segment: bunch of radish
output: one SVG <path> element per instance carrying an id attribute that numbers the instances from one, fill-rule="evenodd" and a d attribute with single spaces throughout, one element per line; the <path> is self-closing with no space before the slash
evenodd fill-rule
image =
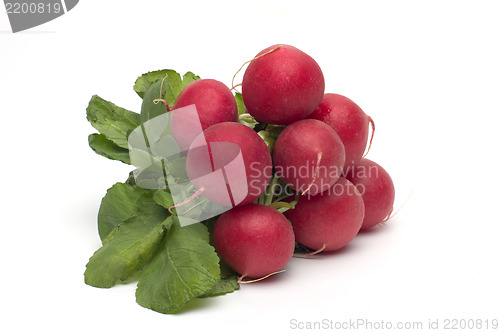
<path id="1" fill-rule="evenodd" d="M 279 44 L 262 50 L 248 65 L 241 84 L 241 92 L 246 112 L 243 116 L 253 117 L 259 124 L 253 129 L 239 122 L 236 102 L 230 88 L 215 80 L 199 80 L 191 83 L 181 92 L 172 108 L 177 109 L 195 103 L 203 131 L 203 136 L 191 134 L 189 120 L 172 121 L 173 134 L 182 149 L 187 149 L 186 167 L 188 176 L 207 199 L 219 204 L 233 207 L 218 217 L 214 229 L 214 243 L 220 257 L 243 278 L 259 279 L 280 271 L 292 257 L 298 246 L 312 254 L 335 251 L 345 246 L 362 230 L 373 227 L 389 218 L 393 208 L 395 192 L 391 177 L 380 165 L 363 157 L 369 142 L 370 123 L 374 131 L 374 121 L 356 104 L 348 98 L 337 94 L 325 93 L 325 82 L 322 71 L 313 58 L 295 47 Z M 229 158 L 215 158 L 215 148 L 206 152 L 195 148 L 222 142 L 234 143 L 239 147 L 244 166 L 239 168 L 225 168 L 227 179 L 245 178 L 248 192 L 238 199 L 225 200 L 222 191 L 236 191 L 229 182 L 221 187 L 214 184 L 196 183 L 195 179 L 209 171 L 230 164 Z M 287 194 L 275 193 L 275 187 L 280 184 L 288 190 Z M 202 162 L 205 155 L 210 154 L 209 164 Z"/>

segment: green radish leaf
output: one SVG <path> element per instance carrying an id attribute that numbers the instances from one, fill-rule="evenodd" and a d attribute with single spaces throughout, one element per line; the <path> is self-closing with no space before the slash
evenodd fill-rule
<path id="1" fill-rule="evenodd" d="M 117 106 L 110 102 L 103 99 L 96 95 L 94 95 L 90 101 L 87 110 L 87 118 L 94 128 L 95 128 L 110 141 L 122 148 L 128 149 L 128 143 L 127 139 L 130 132 L 140 125 L 140 116 L 136 113 Z"/>
<path id="2" fill-rule="evenodd" d="M 199 297 L 203 298 L 206 297 L 210 297 L 217 296 L 233 292 L 240 289 L 238 281 L 237 283 L 238 277 L 236 276 L 232 276 L 232 277 L 225 279 L 219 279 L 214 286 L 214 287 Z"/>
<path id="3" fill-rule="evenodd" d="M 185 156 L 169 161 L 168 166 L 167 164 L 168 173 L 174 177 L 183 180 L 189 180 L 187 173 L 186 164 L 186 158 Z"/>
<path id="4" fill-rule="evenodd" d="M 115 183 L 107 192 L 105 196 L 102 200 L 98 215 L 98 229 L 101 240 L 104 240 L 112 230 L 122 223 L 133 217 L 144 216 L 156 221 L 165 219 L 169 215 L 168 211 L 156 203 L 153 198 L 154 191 L 145 189 L 137 186 L 133 187 L 127 184 L 121 183 Z"/>
<path id="5" fill-rule="evenodd" d="M 245 113 L 246 113 L 246 111 L 242 96 L 243 95 L 237 92 L 235 94 L 236 105 L 237 103 L 238 114 L 241 115 Z"/>
<path id="6" fill-rule="evenodd" d="M 117 160 L 127 164 L 131 164 L 129 154 L 129 150 L 118 146 L 111 141 L 106 138 L 103 134 L 97 134 L 96 133 L 89 135 L 88 139 L 89 145 L 93 151 L 100 155 L 113 160 Z"/>
<path id="7" fill-rule="evenodd" d="M 144 95 L 143 100 L 141 107 L 141 123 L 146 123 L 147 121 L 167 112 L 166 104 L 158 100 L 165 100 L 165 96 L 168 86 L 163 80 L 164 79 L 159 79 L 150 85 Z M 174 105 L 169 103 L 170 107 Z"/>
<path id="8" fill-rule="evenodd" d="M 231 269 L 227 263 L 219 257 L 219 262 L 221 279 L 219 279 L 212 289 L 208 291 L 200 297 L 209 297 L 221 295 L 232 292 L 239 289 L 238 276 L 235 271 Z M 213 236 L 215 224 L 218 217 L 214 217 L 203 222 L 206 225 L 209 232 L 209 243 L 214 247 L 214 240 Z"/>
<path id="9" fill-rule="evenodd" d="M 167 209 L 168 209 L 175 204 L 174 203 L 171 194 L 166 190 L 156 190 L 153 196 L 153 200 L 159 205 Z"/>
<path id="10" fill-rule="evenodd" d="M 191 72 L 187 72 L 183 77 L 183 79 L 181 87 L 181 91 L 190 83 L 200 79 L 200 77 Z M 175 96 L 176 98 L 178 97 L 176 96 Z"/>
<path id="11" fill-rule="evenodd" d="M 208 243 L 209 241 L 209 236 L 208 231 L 206 226 L 200 223 L 193 224 L 185 227 L 181 227 L 177 218 L 174 218 L 174 223 L 172 227 L 172 230 L 176 230 L 180 228 L 182 228 L 183 229 L 193 237 L 203 240 L 203 241 Z"/>
<path id="12" fill-rule="evenodd" d="M 122 223 L 112 230 L 109 234 L 103 241 L 103 246 L 95 252 L 88 262 L 84 275 L 86 284 L 102 288 L 110 288 L 120 281 L 125 281 L 145 266 L 155 252 L 164 234 L 164 230 L 170 228 L 173 222 L 172 216 L 164 220 L 156 220 L 144 215 L 140 215 L 132 218 Z"/>
<path id="13" fill-rule="evenodd" d="M 132 171 L 128 173 L 130 174 L 129 175 L 126 181 L 125 180 L 125 184 L 130 186 L 131 187 L 135 187 L 137 185 L 135 179 L 134 172 Z"/>
<path id="14" fill-rule="evenodd" d="M 161 313 L 168 313 L 178 309 L 191 300 L 204 294 L 211 290 L 220 278 L 219 259 L 213 247 L 207 243 L 208 233 L 205 227 L 199 223 L 184 227 L 174 226 L 162 241 L 159 250 L 144 269 L 140 277 L 136 293 L 137 302 L 142 306 Z M 204 239 L 199 238 L 204 233 Z"/>
<path id="15" fill-rule="evenodd" d="M 143 99 L 150 86 L 158 80 L 161 82 L 165 78 L 162 90 L 166 97 L 167 102 L 172 106 L 175 100 L 184 87 L 188 84 L 192 82 L 200 79 L 200 77 L 191 72 L 187 72 L 182 78 L 176 71 L 165 69 L 146 73 L 140 76 L 135 82 L 134 89 L 139 96 Z"/>
<path id="16" fill-rule="evenodd" d="M 174 104 L 177 97 L 184 88 L 190 83 L 201 78 L 190 72 L 186 73 L 182 78 L 178 73 L 172 70 L 162 70 L 145 74 L 138 78 L 134 87 L 143 100 L 141 108 L 141 120 L 143 124 L 147 121 L 167 112 L 167 108 L 165 104 L 158 100 L 166 100 L 169 107 L 173 107 Z"/>
<path id="17" fill-rule="evenodd" d="M 252 129 L 253 129 L 260 123 L 254 119 L 250 114 L 246 113 L 243 114 L 240 114 L 238 118 L 238 123 L 242 124 L 251 128 Z"/>
<path id="18" fill-rule="evenodd" d="M 276 138 L 274 137 L 267 131 L 262 130 L 257 133 L 263 140 L 266 144 L 271 154 L 273 153 L 274 146 L 276 141 Z"/>
<path id="19" fill-rule="evenodd" d="M 165 87 L 161 90 L 165 89 L 164 95 L 165 99 L 170 106 L 173 106 L 177 97 L 183 89 L 182 80 L 180 75 L 174 71 L 167 71 L 167 76 L 165 80 L 164 85 Z"/>
<path id="20" fill-rule="evenodd" d="M 162 80 L 163 78 L 168 77 L 172 82 L 177 81 L 182 81 L 179 75 L 176 71 L 172 70 L 164 70 L 159 70 L 146 73 L 137 78 L 133 88 L 140 97 L 143 99 L 146 92 L 152 84 L 158 80 Z"/>

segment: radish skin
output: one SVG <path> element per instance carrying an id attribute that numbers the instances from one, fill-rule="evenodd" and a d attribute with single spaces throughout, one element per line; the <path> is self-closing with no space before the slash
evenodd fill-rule
<path id="1" fill-rule="evenodd" d="M 365 207 L 365 215 L 362 227 L 363 230 L 370 228 L 384 221 L 392 213 L 395 197 L 395 190 L 393 182 L 386 170 L 376 163 L 364 157 L 355 167 L 345 175 L 359 190 L 362 194 Z"/>
<path id="2" fill-rule="evenodd" d="M 354 185 L 342 176 L 332 188 L 317 195 L 311 195 L 300 197 L 299 201 L 295 208 L 287 211 L 284 215 L 291 221 L 296 239 L 300 243 L 314 250 L 318 250 L 324 247 L 324 252 L 333 251 L 343 248 L 346 245 L 354 238 L 359 231 L 363 222 L 364 214 L 365 210 L 363 200 L 361 195 Z"/>
<path id="3" fill-rule="evenodd" d="M 358 105 L 348 98 L 342 95 L 329 93 L 324 95 L 322 100 L 318 107 L 308 118 L 320 120 L 333 128 L 339 136 L 343 143 L 345 148 L 346 160 L 345 164 L 346 169 L 356 164 L 361 159 L 366 148 L 369 134 L 369 125 L 371 120 Z"/>
<path id="4" fill-rule="evenodd" d="M 242 95 L 247 111 L 257 120 L 264 123 L 285 125 L 305 118 L 315 110 L 321 101 L 324 93 L 325 83 L 322 71 L 314 59 L 300 50 L 290 45 L 278 44 L 269 47 L 261 51 L 250 63 L 245 72 L 242 83 Z"/>
<path id="5" fill-rule="evenodd" d="M 295 248 L 295 239 L 291 225 L 283 215 L 274 209 L 264 205 L 250 204 L 245 206 L 234 208 L 222 214 L 216 222 L 214 230 L 214 240 L 217 251 L 224 261 L 234 270 L 243 276 L 251 278 L 260 278 L 280 270 L 288 263 L 292 256 Z"/>
<path id="6" fill-rule="evenodd" d="M 312 119 L 306 119 L 295 122 L 289 125 L 281 132 L 276 141 L 273 152 L 273 160 L 277 175 L 286 183 L 296 190 L 304 194 L 308 193 L 312 195 L 325 191 L 335 184 L 341 175 L 343 170 L 345 158 L 344 147 L 341 140 L 335 131 L 328 125 L 320 121 Z"/>

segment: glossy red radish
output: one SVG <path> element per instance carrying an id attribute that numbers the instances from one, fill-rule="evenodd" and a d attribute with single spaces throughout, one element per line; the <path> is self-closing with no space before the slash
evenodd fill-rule
<path id="1" fill-rule="evenodd" d="M 340 249 L 350 242 L 360 230 L 363 221 L 365 209 L 362 197 L 360 193 L 352 183 L 342 177 L 328 190 L 316 195 L 301 196 L 298 203 L 295 208 L 287 211 L 284 215 L 291 221 L 297 242 L 315 250 L 332 251 Z"/>
<path id="2" fill-rule="evenodd" d="M 283 44 L 271 46 L 261 51 L 250 63 L 245 72 L 242 83 L 242 95 L 247 111 L 258 121 L 270 124 L 289 124 L 295 121 L 305 118 L 315 110 L 323 97 L 325 85 L 323 74 L 319 66 L 313 58 L 295 47 Z"/>
<path id="3" fill-rule="evenodd" d="M 303 193 L 308 193 L 312 195 L 319 193 L 328 189 L 338 180 L 342 173 L 345 159 L 344 147 L 337 133 L 328 125 L 320 121 L 312 119 L 305 119 L 293 123 L 289 125 L 281 132 L 276 141 L 273 152 L 273 158 L 276 174 L 280 178 L 294 189 Z"/>
<path id="4" fill-rule="evenodd" d="M 369 134 L 369 125 L 371 122 L 374 130 L 374 124 L 371 118 L 365 114 L 361 108 L 349 98 L 341 95 L 328 93 L 324 95 L 322 100 L 318 107 L 308 118 L 322 121 L 331 126 L 337 133 L 341 139 L 345 147 L 346 159 L 345 165 L 347 170 L 347 168 L 356 164 L 361 159 L 366 148 Z"/>
<path id="5" fill-rule="evenodd" d="M 213 125 L 206 130 L 194 140 L 187 154 L 186 165 L 187 174 L 194 186 L 208 199 L 224 206 L 241 206 L 252 202 L 264 192 L 270 180 L 272 171 L 272 163 L 269 151 L 265 143 L 253 130 L 246 126 L 235 122 L 226 122 Z"/>
<path id="6" fill-rule="evenodd" d="M 225 122 L 236 122 L 238 118 L 237 105 L 234 97 L 229 88 L 221 82 L 211 79 L 203 79 L 192 82 L 185 87 L 178 96 L 171 111 L 180 110 L 173 113 L 171 127 L 173 136 L 179 145 L 181 151 L 187 150 L 193 141 L 202 131 L 215 124 Z M 196 105 L 197 117 L 192 115 L 179 109 L 191 105 Z"/>
<path id="7" fill-rule="evenodd" d="M 358 189 L 362 194 L 365 206 L 365 214 L 362 229 L 367 229 L 385 220 L 392 213 L 395 197 L 395 190 L 393 182 L 386 170 L 376 163 L 363 157 L 360 162 L 345 175 Z"/>
<path id="8" fill-rule="evenodd" d="M 295 246 L 295 239 L 291 225 L 285 217 L 275 209 L 262 205 L 250 204 L 245 206 L 234 208 L 222 214 L 216 222 L 214 230 L 214 240 L 217 251 L 223 260 L 234 270 L 243 276 L 253 278 L 260 278 L 282 269 L 292 257 Z"/>

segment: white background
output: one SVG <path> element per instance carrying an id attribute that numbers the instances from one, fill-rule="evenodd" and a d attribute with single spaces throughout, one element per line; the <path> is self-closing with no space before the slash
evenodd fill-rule
<path id="1" fill-rule="evenodd" d="M 0 330 L 4 332 L 71 331 L 100 332 L 193 332 L 197 331 L 276 332 L 294 331 L 289 320 L 307 321 L 365 319 L 373 321 L 423 321 L 425 328 L 429 319 L 500 319 L 499 236 L 500 232 L 498 158 L 500 115 L 500 1 L 140 1 L 136 2 L 83 0 L 67 15 L 25 32 L 12 34 L 3 7 L 0 14 L 1 195 L 0 292 L 1 311 Z M 376 122 L 375 138 L 369 157 L 385 167 L 396 182 L 396 208 L 400 207 L 413 189 L 410 199 L 399 213 L 384 226 L 360 235 L 340 253 L 319 256 L 314 260 L 292 259 L 286 272 L 265 282 L 242 286 L 237 293 L 193 302 L 177 315 L 162 315 L 136 305 L 133 285 L 123 285 L 105 290 L 84 285 L 83 274 L 86 262 L 100 244 L 95 223 L 99 204 L 108 186 L 125 179 L 132 167 L 95 155 L 87 145 L 87 136 L 95 131 L 85 119 L 85 109 L 93 93 L 124 107 L 139 112 L 141 100 L 132 89 L 136 77 L 147 71 L 171 67 L 181 73 L 188 71 L 229 84 L 237 68 L 264 48 L 277 43 L 291 44 L 310 54 L 324 70 L 327 91 L 343 94 L 357 102 Z"/>

